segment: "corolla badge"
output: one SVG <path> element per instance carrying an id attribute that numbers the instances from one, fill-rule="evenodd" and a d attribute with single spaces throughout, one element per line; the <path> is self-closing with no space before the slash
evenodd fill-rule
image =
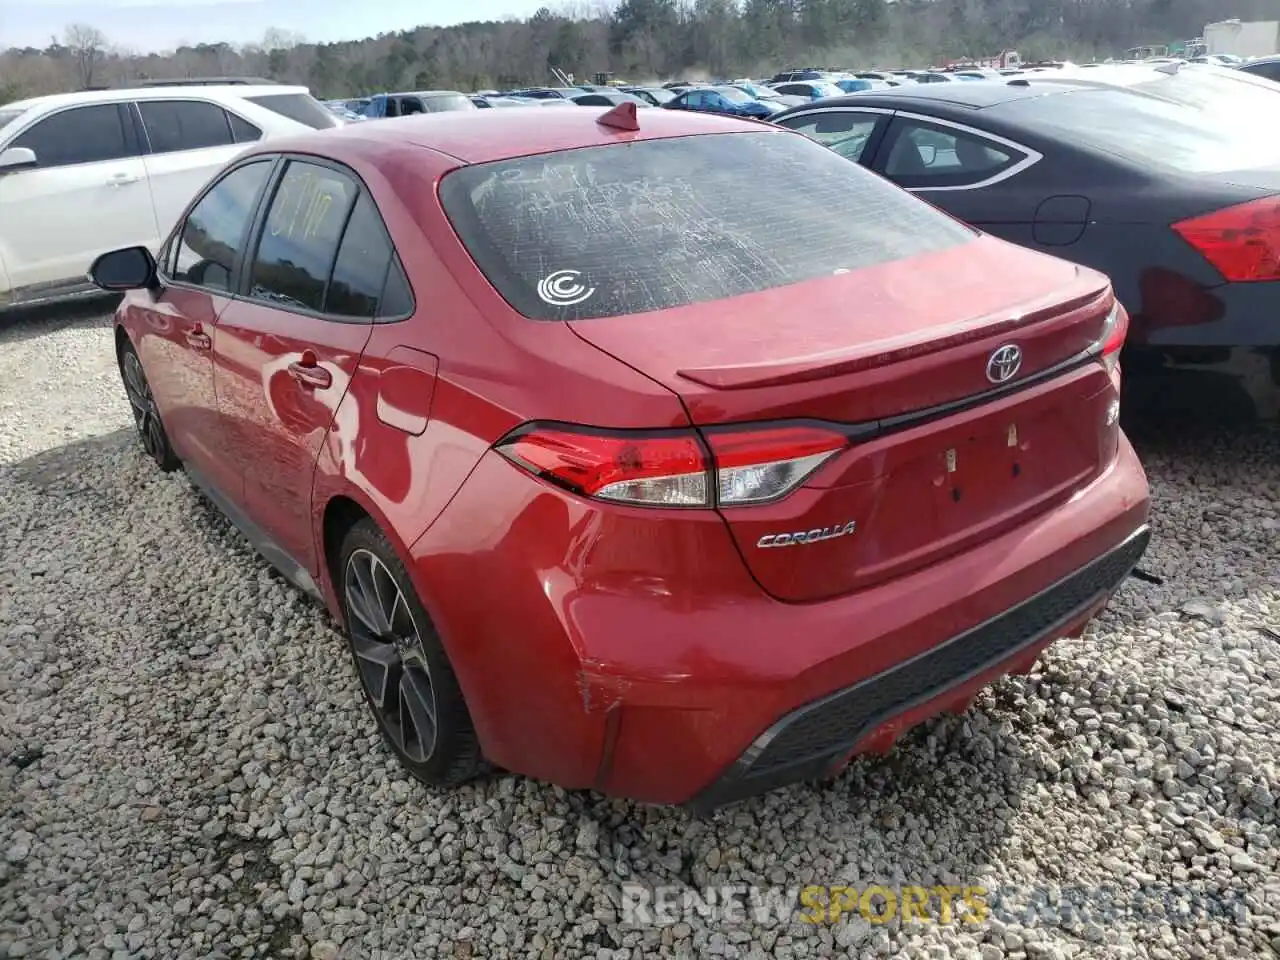
<path id="1" fill-rule="evenodd" d="M 990 356 L 987 362 L 986 371 L 987 378 L 994 384 L 1004 383 L 1014 377 L 1020 369 L 1023 357 L 1021 348 L 1014 344 L 1006 344 L 996 349 Z"/>
<path id="2" fill-rule="evenodd" d="M 756 546 L 760 548 L 767 548 L 806 545 L 851 535 L 856 529 L 856 522 L 850 521 L 846 523 L 808 530 L 765 535 L 758 540 Z"/>

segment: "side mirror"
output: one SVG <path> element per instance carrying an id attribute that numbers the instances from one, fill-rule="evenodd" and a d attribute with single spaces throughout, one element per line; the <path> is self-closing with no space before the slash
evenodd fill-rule
<path id="1" fill-rule="evenodd" d="M 12 147 L 0 153 L 0 174 L 38 167 L 38 158 L 34 151 L 28 148 L 18 147 Z"/>
<path id="2" fill-rule="evenodd" d="M 937 154 L 937 147 L 930 145 L 918 145 L 917 147 L 922 161 L 925 166 L 930 166 L 935 162 Z"/>
<path id="3" fill-rule="evenodd" d="M 94 284 L 105 291 L 115 292 L 139 289 L 153 289 L 158 285 L 156 260 L 145 246 L 137 246 L 112 251 L 101 255 L 94 261 L 88 276 Z"/>

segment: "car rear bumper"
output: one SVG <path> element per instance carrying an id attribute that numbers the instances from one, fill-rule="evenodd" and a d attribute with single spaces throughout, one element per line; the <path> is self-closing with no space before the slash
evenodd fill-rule
<path id="1" fill-rule="evenodd" d="M 976 689 L 1020 665 L 1029 651 L 1037 654 L 1055 638 L 1094 615 L 1138 563 L 1150 539 L 1150 529 L 1144 524 L 1124 541 L 1079 570 L 1006 611 L 983 622 L 894 667 L 791 711 L 762 732 L 720 777 L 694 799 L 690 806 L 702 811 L 801 780 L 819 777 L 833 771 L 864 747 L 871 747 L 879 734 L 892 734 L 889 744 L 905 727 L 901 720 L 921 712 L 925 716 L 941 712 L 958 697 L 967 702 Z"/>
<path id="2" fill-rule="evenodd" d="M 496 454 L 487 455 L 436 523 L 412 548 L 412 572 L 449 652 L 487 758 L 506 769 L 559 783 L 655 803 L 710 807 L 835 769 L 857 752 L 887 747 L 909 726 L 947 708 L 962 709 L 977 689 L 1006 672 L 1029 668 L 1042 648 L 1058 637 L 1077 633 L 1130 572 L 1146 545 L 1149 496 L 1144 472 L 1126 438 L 1116 458 L 1095 481 L 1062 505 L 959 556 L 851 595 L 816 603 L 786 603 L 770 599 L 751 578 L 719 517 L 690 515 L 666 525 L 644 510 L 602 509 L 531 479 Z"/>

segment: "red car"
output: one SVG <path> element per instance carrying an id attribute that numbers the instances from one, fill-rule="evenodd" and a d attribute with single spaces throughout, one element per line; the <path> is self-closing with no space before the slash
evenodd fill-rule
<path id="1" fill-rule="evenodd" d="M 1117 358 L 1128 320 L 1104 276 L 981 234 L 801 135 L 748 120 L 621 107 L 606 111 L 482 112 L 373 123 L 255 146 L 225 169 L 193 202 L 157 258 L 139 247 L 103 255 L 92 275 L 107 290 L 128 290 L 115 318 L 120 368 L 144 448 L 166 471 L 181 467 L 287 578 L 321 598 L 346 631 L 362 685 L 386 742 L 413 775 L 433 785 L 455 785 L 491 766 L 602 793 L 705 809 L 790 782 L 833 774 L 861 751 L 887 749 L 902 731 L 940 710 L 962 710 L 981 686 L 1010 671 L 1025 671 L 1052 639 L 1078 633 L 1133 569 L 1148 543 L 1148 483 L 1119 422 Z"/>

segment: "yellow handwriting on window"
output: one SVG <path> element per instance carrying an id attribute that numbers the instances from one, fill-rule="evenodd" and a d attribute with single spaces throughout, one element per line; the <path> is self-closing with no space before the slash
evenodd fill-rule
<path id="1" fill-rule="evenodd" d="M 326 225 L 337 198 L 343 191 L 343 186 L 340 182 L 307 173 L 298 178 L 286 180 L 282 185 L 273 206 L 269 228 L 271 237 L 284 236 L 289 239 L 307 240 L 318 236 Z"/>

